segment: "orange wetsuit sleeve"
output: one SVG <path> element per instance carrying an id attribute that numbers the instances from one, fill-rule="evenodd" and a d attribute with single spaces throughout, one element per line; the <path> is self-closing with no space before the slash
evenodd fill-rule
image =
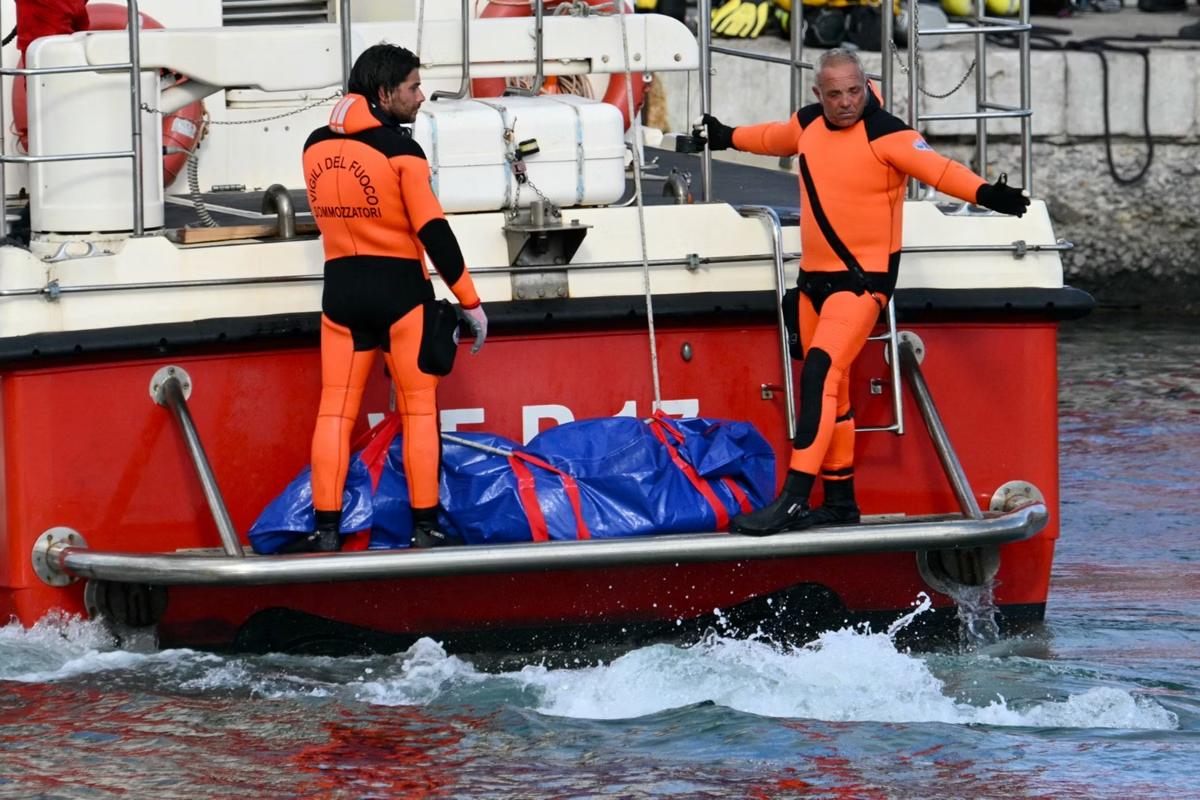
<path id="1" fill-rule="evenodd" d="M 748 126 L 739 126 L 734 129 L 733 138 L 734 147 L 739 150 L 763 155 L 792 156 L 797 155 L 799 138 L 802 130 L 798 115 L 793 114 L 787 122 L 771 122 Z"/>
<path id="2" fill-rule="evenodd" d="M 968 202 L 975 202 L 978 188 L 987 182 L 965 166 L 934 151 L 919 133 L 909 129 L 878 138 L 872 144 L 877 156 L 900 171 L 929 185 L 940 191 Z"/>
<path id="3" fill-rule="evenodd" d="M 391 160 L 399 175 L 403 206 L 410 222 L 411 230 L 415 231 L 438 273 L 463 307 L 471 308 L 479 305 L 480 301 L 456 238 L 432 189 L 428 162 L 421 156 L 403 155 Z"/>

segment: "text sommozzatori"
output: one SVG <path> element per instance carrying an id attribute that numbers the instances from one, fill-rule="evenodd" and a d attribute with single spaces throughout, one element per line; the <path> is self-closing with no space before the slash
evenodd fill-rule
<path id="1" fill-rule="evenodd" d="M 362 218 L 380 218 L 382 213 L 378 206 L 379 200 L 369 172 L 356 160 L 346 161 L 341 155 L 326 157 L 310 171 L 307 182 L 310 206 L 314 217 L 325 217 L 341 219 Z M 316 188 L 320 177 L 335 170 L 341 170 L 350 172 L 353 182 L 358 184 L 362 192 L 362 203 L 355 205 L 332 205 L 318 204 Z"/>

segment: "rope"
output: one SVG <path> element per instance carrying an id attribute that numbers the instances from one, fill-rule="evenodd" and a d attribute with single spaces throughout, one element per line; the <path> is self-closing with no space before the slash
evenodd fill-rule
<path id="1" fill-rule="evenodd" d="M 626 99 L 630 113 L 630 123 L 634 134 L 633 165 L 639 237 L 648 328 L 648 337 L 654 396 L 653 412 L 661 409 L 661 388 L 655 324 L 650 278 L 642 186 L 641 160 L 642 148 L 641 127 L 636 115 L 636 110 L 633 96 L 631 63 L 625 18 L 627 11 L 624 2 L 620 2 L 618 14 L 621 29 L 624 63 Z"/>
<path id="2" fill-rule="evenodd" d="M 1150 81 L 1149 48 L 1114 48 L 1102 40 L 1082 43 L 1079 49 L 1087 52 L 1091 52 L 1099 57 L 1102 68 L 1102 103 L 1104 126 L 1104 140 L 1106 160 L 1110 175 L 1118 185 L 1131 185 L 1137 183 L 1145 176 L 1153 161 L 1154 155 L 1154 142 L 1151 134 L 1149 121 Z M 1105 49 L 1110 49 L 1116 52 L 1136 53 L 1143 58 L 1143 92 L 1142 103 L 1143 125 L 1143 140 L 1146 146 L 1146 157 L 1141 169 L 1131 176 L 1127 176 L 1119 174 L 1113 157 L 1109 94 L 1109 72 Z"/>
<path id="3" fill-rule="evenodd" d="M 417 30 L 416 49 L 415 53 L 419 64 L 422 50 L 422 44 L 424 20 L 425 6 L 425 0 L 418 0 L 417 25 Z M 463 24 L 468 24 L 465 20 Z"/>
<path id="4" fill-rule="evenodd" d="M 1111 177 L 1118 185 L 1131 185 L 1140 181 L 1147 173 L 1154 159 L 1154 142 L 1150 126 L 1149 110 L 1150 94 L 1150 51 L 1148 47 L 1118 47 L 1112 42 L 1143 43 L 1158 42 L 1179 37 L 1148 36 L 1142 35 L 1134 37 L 1100 37 L 1088 40 L 1063 42 L 1053 37 L 1068 32 L 1055 28 L 1044 27 L 1030 32 L 1030 48 L 1041 50 L 1072 50 L 1093 53 L 1100 59 L 1102 70 L 1102 104 L 1104 128 L 1103 135 L 1107 167 Z M 1146 148 L 1146 158 L 1140 169 L 1131 176 L 1120 174 L 1114 161 L 1110 112 L 1109 67 L 1106 52 L 1135 54 L 1141 56 L 1143 63 L 1143 85 L 1142 102 L 1143 128 L 1142 139 Z M 1017 44 L 1014 36 L 999 34 L 989 36 L 989 40 L 1001 45 L 1011 47 Z"/>

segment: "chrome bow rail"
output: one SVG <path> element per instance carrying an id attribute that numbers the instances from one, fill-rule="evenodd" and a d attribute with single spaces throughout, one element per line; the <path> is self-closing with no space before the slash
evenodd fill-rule
<path id="1" fill-rule="evenodd" d="M 602 569 L 619 567 L 891 552 L 993 547 L 1031 537 L 1045 526 L 1049 515 L 1043 503 L 1033 503 L 1007 513 L 986 515 L 978 520 L 940 517 L 826 528 L 816 531 L 782 533 L 763 538 L 719 533 L 689 534 L 618 539 L 474 546 L 415 551 L 401 550 L 232 558 L 213 550 L 213 555 L 96 552 L 57 536 L 51 541 L 44 535 L 35 547 L 35 560 L 54 576 L 157 585 L 245 585 L 294 584 L 577 569 Z"/>

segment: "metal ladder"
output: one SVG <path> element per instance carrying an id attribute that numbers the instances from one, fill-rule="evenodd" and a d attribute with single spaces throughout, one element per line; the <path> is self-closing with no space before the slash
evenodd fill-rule
<path id="1" fill-rule="evenodd" d="M 100 73 L 127 72 L 130 77 L 131 148 L 127 150 L 30 156 L 11 155 L 4 152 L 3 138 L 0 134 L 0 202 L 4 202 L 4 213 L 0 215 L 0 241 L 8 235 L 7 202 L 4 165 L 127 158 L 132 159 L 133 169 L 133 232 L 136 237 L 144 234 L 144 210 L 142 141 L 139 32 L 140 24 L 137 0 L 128 0 L 128 15 L 127 28 L 129 43 L 129 61 L 120 63 L 63 67 L 29 68 L 0 68 L 0 76 L 35 76 L 93 72 Z M 0 104 L 0 133 L 7 130 L 2 104 Z M 0 13 L 0 29 L 6 29 L 2 19 Z"/>

